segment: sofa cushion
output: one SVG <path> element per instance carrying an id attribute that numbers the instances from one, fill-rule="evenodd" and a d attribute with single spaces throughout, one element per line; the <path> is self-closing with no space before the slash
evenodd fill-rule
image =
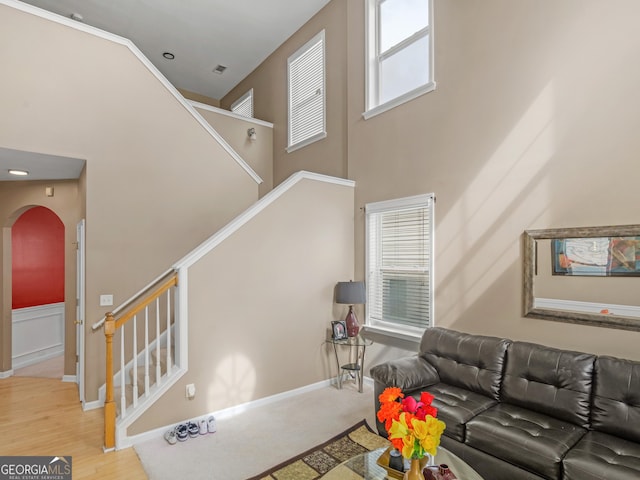
<path id="1" fill-rule="evenodd" d="M 505 404 L 498 404 L 467 422 L 466 429 L 466 444 L 507 462 L 551 480 L 561 479 L 562 469 L 562 461 L 568 450 L 586 433 L 585 429 L 574 424 L 516 406 Z"/>
<path id="2" fill-rule="evenodd" d="M 501 338 L 467 334 L 444 328 L 435 327 L 426 330 L 421 341 L 420 355 L 430 363 L 435 366 L 443 383 L 470 390 L 476 393 L 498 400 L 506 350 L 511 341 Z"/>
<path id="3" fill-rule="evenodd" d="M 425 359 L 416 355 L 392 360 L 375 366 L 370 369 L 370 374 L 373 379 L 386 387 L 399 387 L 405 392 L 409 392 L 418 389 L 437 383 L 441 380 L 434 366 L 427 362 Z"/>
<path id="4" fill-rule="evenodd" d="M 457 387 L 442 383 L 438 383 L 422 390 L 428 392 L 434 395 L 434 399 L 432 405 L 438 409 L 437 417 L 446 424 L 444 435 L 464 443 L 465 435 L 465 424 L 472 418 L 481 412 L 486 410 L 498 402 L 488 397 Z"/>
<path id="5" fill-rule="evenodd" d="M 603 356 L 596 359 L 593 404 L 591 415 L 592 429 L 618 436 L 634 442 L 640 442 L 640 362 Z"/>
<path id="6" fill-rule="evenodd" d="M 636 480 L 640 478 L 640 445 L 608 434 L 593 431 L 586 434 L 567 454 L 563 462 L 564 470 L 563 480 Z"/>
<path id="7" fill-rule="evenodd" d="M 540 345 L 522 342 L 513 342 L 508 351 L 505 373 L 502 385 L 501 401 L 516 405 L 574 423 L 585 428 L 589 428 L 590 406 L 590 397 L 592 389 L 592 379 L 595 356 L 590 354 L 560 350 Z"/>

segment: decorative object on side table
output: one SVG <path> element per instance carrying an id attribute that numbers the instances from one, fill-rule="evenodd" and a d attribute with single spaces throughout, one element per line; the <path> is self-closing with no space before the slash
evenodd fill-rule
<path id="1" fill-rule="evenodd" d="M 432 457 L 435 457 L 442 433 L 446 427 L 445 423 L 437 419 L 437 409 L 431 405 L 434 396 L 427 392 L 422 392 L 418 402 L 413 396 L 405 396 L 399 387 L 388 387 L 379 396 L 380 406 L 377 417 L 380 422 L 384 422 L 388 435 L 393 447 L 401 453 L 403 457 L 411 461 L 409 469 L 405 469 L 404 480 L 425 480 L 423 469 L 433 463 Z"/>
<path id="2" fill-rule="evenodd" d="M 347 329 L 345 321 L 332 321 L 332 336 L 333 340 L 342 340 L 348 338 L 347 333 Z"/>
<path id="3" fill-rule="evenodd" d="M 338 282 L 335 289 L 336 303 L 349 305 L 349 310 L 345 319 L 347 329 L 347 333 L 350 338 L 358 335 L 360 328 L 357 318 L 353 309 L 353 304 L 366 304 L 366 296 L 364 282 L 356 282 L 351 281 L 347 282 Z"/>
<path id="4" fill-rule="evenodd" d="M 446 464 L 442 464 L 438 465 L 430 466 L 424 468 L 423 473 L 425 480 L 457 480 L 457 478 Z"/>

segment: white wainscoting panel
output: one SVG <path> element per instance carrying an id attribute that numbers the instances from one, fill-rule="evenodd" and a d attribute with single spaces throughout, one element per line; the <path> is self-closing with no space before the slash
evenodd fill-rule
<path id="1" fill-rule="evenodd" d="M 20 368 L 60 355 L 64 353 L 64 302 L 12 310 L 12 370 Z"/>

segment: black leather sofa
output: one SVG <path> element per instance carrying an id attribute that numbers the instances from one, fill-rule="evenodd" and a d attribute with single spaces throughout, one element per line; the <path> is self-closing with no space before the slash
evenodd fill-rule
<path id="1" fill-rule="evenodd" d="M 501 338 L 468 334 L 442 328 L 430 328 L 424 333 L 418 354 L 377 365 L 369 371 L 374 380 L 375 409 L 379 408 L 378 395 L 388 386 L 401 387 L 405 393 L 418 397 L 423 390 L 435 395 L 433 405 L 438 408 L 438 416 L 447 426 L 440 444 L 463 459 L 487 480 L 640 480 L 640 362 L 559 349 Z M 378 433 L 387 437 L 384 425 L 378 421 Z"/>

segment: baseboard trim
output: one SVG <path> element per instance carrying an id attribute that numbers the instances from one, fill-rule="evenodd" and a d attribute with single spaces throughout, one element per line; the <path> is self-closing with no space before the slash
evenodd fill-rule
<path id="1" fill-rule="evenodd" d="M 103 402 L 99 400 L 95 400 L 97 401 L 88 402 L 84 402 L 82 407 L 83 411 L 87 411 L 96 409 L 101 408 L 104 406 L 104 402 Z"/>
<path id="2" fill-rule="evenodd" d="M 4 379 L 13 376 L 15 370 L 11 369 L 10 370 L 2 372 L 0 372 L 0 379 Z"/>
<path id="3" fill-rule="evenodd" d="M 254 408 L 279 402 L 284 399 L 308 392 L 314 391 L 332 385 L 333 378 L 302 387 L 266 397 L 224 409 L 197 416 L 196 418 L 206 418 L 212 415 L 218 420 L 235 416 Z M 143 433 L 125 437 L 118 449 L 127 448 L 134 446 L 139 443 L 163 436 L 165 432 L 173 428 L 178 424 L 194 420 L 194 418 L 184 419 L 184 420 L 148 431 Z M 363 380 L 368 382 L 373 380 L 365 376 Z"/>
<path id="4" fill-rule="evenodd" d="M 77 376 L 75 375 L 63 375 L 62 380 L 63 382 L 76 383 L 77 383 Z"/>

